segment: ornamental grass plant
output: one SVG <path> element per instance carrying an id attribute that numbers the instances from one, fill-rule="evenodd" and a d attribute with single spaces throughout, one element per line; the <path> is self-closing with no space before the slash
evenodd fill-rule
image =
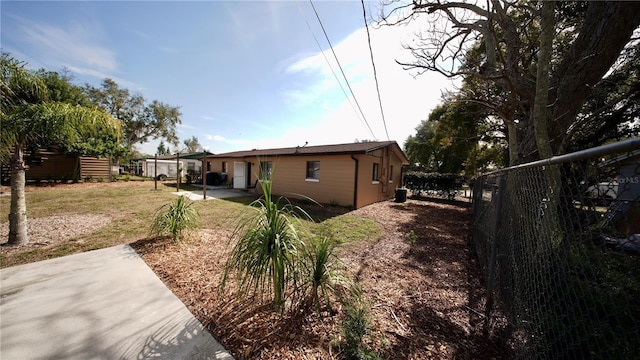
<path id="1" fill-rule="evenodd" d="M 184 196 L 179 196 L 176 200 L 160 207 L 156 212 L 153 219 L 150 232 L 152 236 L 165 236 L 170 235 L 175 242 L 180 242 L 184 239 L 188 232 L 197 228 L 200 222 L 200 216 L 193 204 L 195 203 Z"/>
<path id="2" fill-rule="evenodd" d="M 341 272 L 342 263 L 335 254 L 336 243 L 330 238 L 326 237 L 321 238 L 315 238 L 308 242 L 303 248 L 303 255 L 301 260 L 302 270 L 300 281 L 300 291 L 305 299 L 304 304 L 308 307 L 313 306 L 318 314 L 321 312 L 321 304 L 323 300 L 332 313 L 330 294 L 333 294 L 340 298 L 348 294 L 353 286 L 352 281 Z"/>
<path id="3" fill-rule="evenodd" d="M 238 296 L 247 295 L 270 296 L 274 309 L 283 312 L 289 286 L 294 284 L 298 272 L 300 252 L 304 245 L 301 235 L 294 225 L 299 225 L 300 214 L 308 218 L 308 214 L 298 207 L 286 201 L 283 197 L 278 197 L 274 202 L 272 192 L 272 181 L 263 178 L 259 183 L 263 192 L 262 196 L 249 205 L 249 213 L 240 220 L 233 233 L 232 238 L 238 239 L 225 265 L 225 271 L 221 286 L 223 290 L 230 276 L 234 275 L 238 286 Z"/>

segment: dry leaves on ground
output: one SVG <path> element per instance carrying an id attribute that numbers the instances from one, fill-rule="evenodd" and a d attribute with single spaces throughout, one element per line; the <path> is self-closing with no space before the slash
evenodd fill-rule
<path id="1" fill-rule="evenodd" d="M 456 202 L 442 202 L 409 200 L 405 203 L 380 202 L 348 213 L 372 219 L 384 230 L 380 241 L 354 243 L 341 246 L 339 256 L 351 273 L 359 282 L 370 305 L 372 328 L 367 339 L 367 345 L 383 357 L 391 359 L 446 359 L 509 358 L 509 350 L 499 342 L 483 336 L 482 315 L 484 308 L 484 292 L 479 269 L 469 245 L 471 214 L 467 204 Z M 200 232 L 197 239 L 187 244 L 152 241 L 143 241 L 134 245 L 146 262 L 223 345 L 238 359 L 323 359 L 340 358 L 340 323 L 344 316 L 339 305 L 335 316 L 326 311 L 319 315 L 313 312 L 305 314 L 275 314 L 259 302 L 235 297 L 233 285 L 221 292 L 219 287 L 229 249 L 230 232 L 208 229 Z"/>

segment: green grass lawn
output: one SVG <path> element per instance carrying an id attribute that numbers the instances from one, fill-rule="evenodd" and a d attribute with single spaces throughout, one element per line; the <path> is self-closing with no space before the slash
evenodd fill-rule
<path id="1" fill-rule="evenodd" d="M 174 200 L 176 196 L 171 193 L 176 190 L 175 184 L 159 183 L 156 191 L 152 180 L 146 182 L 119 182 L 115 187 L 113 183 L 95 184 L 91 186 L 70 186 L 60 185 L 44 188 L 36 188 L 28 187 L 26 193 L 28 218 L 32 219 L 64 214 L 99 214 L 107 216 L 112 219 L 110 223 L 94 232 L 50 247 L 39 247 L 21 252 L 8 254 L 5 250 L 0 255 L 0 267 L 7 267 L 75 253 L 129 243 L 148 238 L 151 221 L 156 210 L 161 206 Z M 317 235 L 330 237 L 341 243 L 362 240 L 378 240 L 380 231 L 372 220 L 347 215 L 326 214 L 315 218 L 323 219 L 316 223 L 304 221 L 311 231 Z M 195 206 L 202 218 L 201 227 L 207 229 L 224 229 L 233 230 L 238 220 L 247 210 L 247 206 L 254 198 L 249 196 L 224 200 L 220 199 L 196 202 Z M 5 195 L 0 200 L 0 215 L 3 222 L 7 221 L 10 203 L 10 197 Z M 191 187 L 181 185 L 181 190 L 190 190 Z"/>

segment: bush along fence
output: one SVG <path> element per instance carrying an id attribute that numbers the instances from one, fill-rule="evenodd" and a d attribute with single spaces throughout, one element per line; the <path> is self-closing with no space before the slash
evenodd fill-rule
<path id="1" fill-rule="evenodd" d="M 463 176 L 455 174 L 451 174 L 429 173 L 417 171 L 410 171 L 404 174 L 404 181 L 405 187 L 411 190 L 412 194 L 420 195 L 424 194 L 434 196 L 438 196 L 450 199 L 455 198 L 459 193 L 465 180 Z"/>
<path id="2" fill-rule="evenodd" d="M 487 297 L 485 312 L 485 329 L 488 334 L 508 343 L 514 349 L 515 359 L 636 359 L 640 353 L 640 137 L 620 142 L 488 173 L 476 179 L 473 184 L 473 244 L 486 279 Z"/>

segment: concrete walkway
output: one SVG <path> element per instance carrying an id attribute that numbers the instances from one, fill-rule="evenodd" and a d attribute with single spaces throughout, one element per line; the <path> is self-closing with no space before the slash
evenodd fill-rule
<path id="1" fill-rule="evenodd" d="M 211 336 L 185 306 L 161 281 L 129 245 L 122 245 L 4 269 L 0 269 L 0 356 L 1 360 L 26 359 L 233 359 L 229 353 Z"/>
<path id="2" fill-rule="evenodd" d="M 247 192 L 248 191 L 230 189 L 226 187 L 222 188 L 218 188 L 212 189 L 208 188 L 206 195 L 208 200 L 217 199 L 223 199 L 237 197 L 248 196 L 252 195 Z M 194 191 L 187 191 L 171 192 L 175 195 L 180 195 L 187 196 L 190 200 L 195 201 L 204 200 L 204 195 L 202 190 L 196 190 Z"/>

